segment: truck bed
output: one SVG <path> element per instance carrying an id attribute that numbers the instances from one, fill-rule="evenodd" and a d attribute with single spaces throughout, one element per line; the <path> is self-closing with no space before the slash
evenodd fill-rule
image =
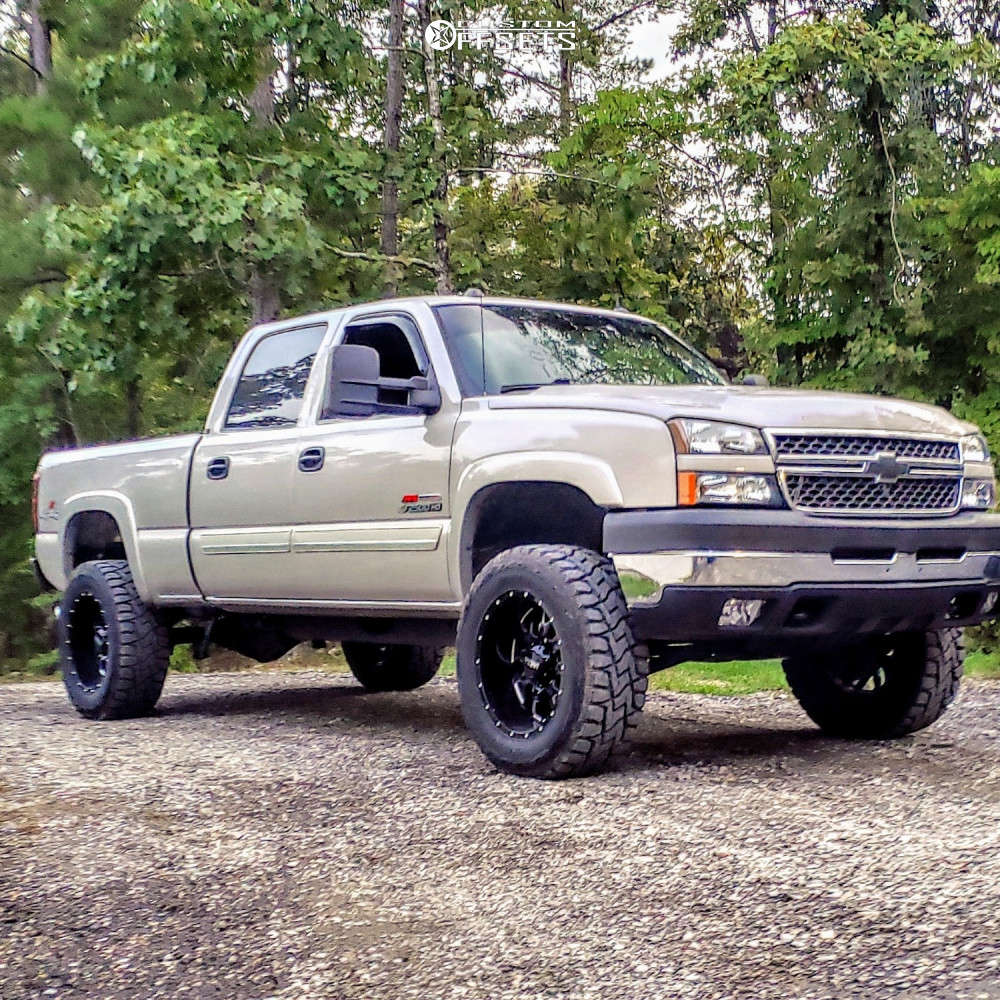
<path id="1" fill-rule="evenodd" d="M 201 435 L 188 434 L 46 453 L 39 464 L 38 501 L 39 531 L 36 549 L 40 570 L 51 584 L 62 589 L 67 580 L 63 541 L 76 515 L 96 507 L 112 512 L 121 529 L 122 539 L 138 585 L 145 599 L 197 595 L 187 555 L 188 509 L 188 481 L 192 455 Z M 138 539 L 138 551 L 132 551 Z M 92 502 L 99 497 L 103 503 Z"/>

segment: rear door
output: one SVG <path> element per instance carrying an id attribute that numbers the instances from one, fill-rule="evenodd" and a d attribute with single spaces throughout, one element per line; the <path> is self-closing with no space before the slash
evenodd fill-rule
<path id="1" fill-rule="evenodd" d="M 293 502 L 296 521 L 291 544 L 302 598 L 359 602 L 453 602 L 447 571 L 447 533 L 450 525 L 449 476 L 451 442 L 460 402 L 449 371 L 434 371 L 418 322 L 409 311 L 366 309 L 347 314 L 335 342 L 368 346 L 379 352 L 381 377 L 404 379 L 423 374 L 437 381 L 443 394 L 440 409 L 430 414 L 408 409 L 406 392 L 380 389 L 380 411 L 367 417 L 345 417 L 326 412 L 321 400 L 316 419 L 300 433 L 300 456 L 316 464 L 296 472 Z"/>
<path id="2" fill-rule="evenodd" d="M 203 436 L 193 456 L 190 489 L 190 553 L 193 570 L 200 589 L 207 597 L 272 600 L 293 596 L 296 588 L 291 549 L 293 488 L 299 452 L 299 424 L 309 376 L 327 329 L 325 321 L 270 332 L 253 347 L 242 368 L 232 398 L 218 428 Z"/>

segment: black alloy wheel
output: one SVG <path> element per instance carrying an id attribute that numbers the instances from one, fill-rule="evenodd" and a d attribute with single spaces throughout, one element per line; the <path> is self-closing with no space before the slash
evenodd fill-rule
<path id="1" fill-rule="evenodd" d="M 457 634 L 457 676 L 464 719 L 484 754 L 496 767 L 513 774 L 550 779 L 589 775 L 606 765 L 614 754 L 625 750 L 644 702 L 649 652 L 632 634 L 626 602 L 613 564 L 605 555 L 575 546 L 540 544 L 514 547 L 494 557 L 478 572 L 464 604 Z"/>
<path id="2" fill-rule="evenodd" d="M 67 640 L 70 660 L 69 677 L 80 689 L 88 693 L 96 692 L 107 680 L 110 664 L 110 649 L 109 626 L 100 603 L 95 594 L 89 590 L 83 590 L 78 594 L 65 612 Z"/>
<path id="3" fill-rule="evenodd" d="M 526 591 L 510 590 L 497 597 L 489 607 L 482 620 L 476 643 L 476 663 L 479 669 L 479 687 L 485 708 L 498 727 L 512 737 L 528 738 L 540 732 L 555 715 L 562 691 L 563 667 L 561 644 L 553 619 L 539 600 Z"/>

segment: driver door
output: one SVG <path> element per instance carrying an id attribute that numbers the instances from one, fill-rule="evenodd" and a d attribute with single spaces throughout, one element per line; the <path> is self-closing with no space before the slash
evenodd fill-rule
<path id="1" fill-rule="evenodd" d="M 303 429 L 299 437 L 299 454 L 311 456 L 313 467 L 295 473 L 293 551 L 300 598 L 381 603 L 453 601 L 447 570 L 447 533 L 450 522 L 448 490 L 451 441 L 458 414 L 458 401 L 445 390 L 439 410 L 430 414 L 407 406 L 407 393 L 396 388 L 379 390 L 380 407 L 370 416 L 348 417 L 325 413 L 321 405 L 315 424 Z M 418 324 L 408 313 L 385 311 L 348 317 L 338 342 L 371 347 L 378 353 L 382 378 L 435 377 Z"/>

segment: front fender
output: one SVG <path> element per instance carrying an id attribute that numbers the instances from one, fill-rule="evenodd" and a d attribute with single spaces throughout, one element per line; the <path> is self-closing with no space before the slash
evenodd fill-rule
<path id="1" fill-rule="evenodd" d="M 464 513 L 472 496 L 484 487 L 500 483 L 519 482 L 551 482 L 573 486 L 581 490 L 597 505 L 607 507 L 622 507 L 624 502 L 621 487 L 610 464 L 596 457 L 573 452 L 529 451 L 489 456 L 472 463 L 463 470 L 456 486 L 452 510 Z"/>
<path id="2" fill-rule="evenodd" d="M 578 489 L 597 506 L 609 508 L 623 507 L 622 489 L 610 464 L 596 457 L 573 452 L 529 451 L 490 456 L 477 460 L 466 467 L 457 481 L 452 501 L 453 527 L 449 539 L 449 572 L 451 581 L 462 581 L 462 540 L 465 519 L 475 496 L 490 485 L 537 482 L 565 485 Z"/>

